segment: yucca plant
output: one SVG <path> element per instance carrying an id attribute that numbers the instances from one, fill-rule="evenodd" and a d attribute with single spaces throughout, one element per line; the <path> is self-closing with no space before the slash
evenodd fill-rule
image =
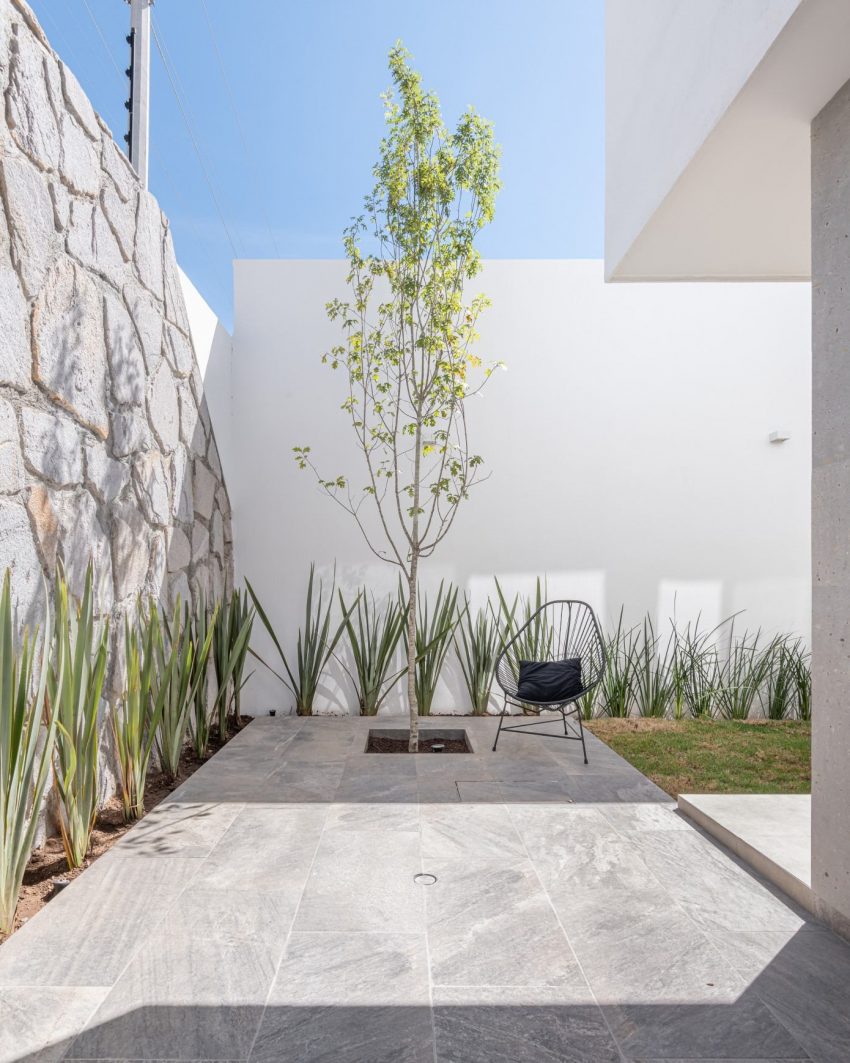
<path id="1" fill-rule="evenodd" d="M 632 702 L 633 673 L 637 655 L 637 635 L 634 629 L 623 629 L 623 611 L 621 607 L 616 630 L 607 640 L 607 665 L 600 685 L 599 698 L 602 713 L 612 717 L 626 717 L 630 714 Z"/>
<path id="2" fill-rule="evenodd" d="M 739 638 L 735 638 L 733 624 L 730 628 L 727 655 L 720 663 L 719 674 L 719 683 L 716 693 L 716 703 L 719 714 L 725 719 L 742 720 L 749 718 L 759 699 L 770 670 L 772 661 L 768 646 L 768 652 L 760 645 L 761 631 L 751 635 L 747 632 Z"/>
<path id="3" fill-rule="evenodd" d="M 98 716 L 108 654 L 109 623 L 96 623 L 94 612 L 93 569 L 91 561 L 87 568 L 81 602 L 75 604 L 70 598 L 66 578 L 60 564 L 56 577 L 53 651 L 47 678 L 48 699 L 56 714 L 56 735 L 53 779 L 58 802 L 60 832 L 69 870 L 80 867 L 88 852 L 98 808 L 99 782 L 99 743 Z"/>
<path id="4" fill-rule="evenodd" d="M 54 706 L 45 702 L 50 649 L 50 637 L 44 637 L 36 671 L 37 629 L 31 638 L 26 628 L 18 644 L 15 619 L 11 598 L 10 574 L 7 568 L 0 595 L 0 934 L 11 932 L 23 877 L 33 846 L 39 812 L 49 777 L 56 730 L 56 714 Z M 45 624 L 45 633 L 50 631 L 49 614 Z"/>
<path id="5" fill-rule="evenodd" d="M 157 648 L 159 619 L 157 611 L 145 611 L 139 601 L 137 622 L 132 623 L 125 617 L 124 642 L 126 685 L 122 695 L 120 710 L 116 709 L 111 719 L 119 768 L 119 782 L 124 822 L 137 821 L 144 813 L 144 792 L 152 753 L 176 661 L 175 654 L 169 658 L 164 676 L 157 673 Z"/>
<path id="6" fill-rule="evenodd" d="M 462 613 L 455 634 L 455 646 L 473 715 L 483 715 L 487 713 L 497 660 L 506 640 L 505 634 L 514 615 L 509 612 L 509 618 L 505 622 L 488 601 L 487 606 L 479 609 L 473 618 L 469 610 L 468 602 Z"/>
<path id="7" fill-rule="evenodd" d="M 217 606 L 218 618 L 214 633 L 212 653 L 218 688 L 215 706 L 219 738 L 222 742 L 227 735 L 229 717 L 232 713 L 235 726 L 241 726 L 241 691 L 250 676 L 244 678 L 244 668 L 248 654 L 255 612 L 248 602 L 248 596 L 236 588 L 231 595 Z"/>
<path id="8" fill-rule="evenodd" d="M 447 588 L 441 580 L 432 612 L 427 594 L 419 593 L 416 623 L 415 642 L 416 646 L 415 689 L 419 715 L 430 715 L 436 686 L 451 644 L 456 624 L 457 588 L 450 583 Z"/>
<path id="9" fill-rule="evenodd" d="M 192 664 L 192 679 L 195 690 L 193 702 L 192 724 L 191 728 L 193 749 L 197 758 L 202 759 L 208 754 L 211 726 L 211 714 L 208 698 L 207 680 L 209 668 L 210 652 L 205 653 L 196 652 Z M 193 646 L 202 648 L 209 642 L 211 647 L 215 640 L 215 630 L 219 613 L 218 605 L 210 612 L 207 608 L 205 595 L 201 591 L 197 608 L 190 619 Z"/>
<path id="10" fill-rule="evenodd" d="M 673 638 L 669 638 L 665 647 L 661 650 L 661 639 L 656 634 L 650 616 L 645 616 L 642 627 L 642 634 L 637 634 L 635 640 L 627 649 L 632 658 L 630 663 L 632 703 L 639 716 L 662 718 L 666 716 L 672 703 L 675 681 L 675 642 Z"/>
<path id="11" fill-rule="evenodd" d="M 184 608 L 179 595 L 170 618 L 165 614 L 163 623 L 154 622 L 154 647 L 156 655 L 158 681 L 166 687 L 163 708 L 156 734 L 156 749 L 161 768 L 173 780 L 178 779 L 181 754 L 186 742 L 189 717 L 201 679 L 206 673 L 206 665 L 215 629 L 213 625 L 206 627 L 203 643 L 194 644 L 188 603 Z M 150 602 L 150 612 L 155 615 L 157 611 L 156 603 Z"/>
<path id="12" fill-rule="evenodd" d="M 331 618 L 335 586 L 334 578 L 326 606 L 323 605 L 324 590 L 321 580 L 315 580 L 315 565 L 311 563 L 308 581 L 304 625 L 298 631 L 295 657 L 291 664 L 283 650 L 272 625 L 251 584 L 245 580 L 255 608 L 269 635 L 284 667 L 285 676 L 276 671 L 251 648 L 250 652 L 282 682 L 294 696 L 296 714 L 301 715 L 312 715 L 315 698 L 323 671 L 347 625 L 351 612 L 359 600 L 359 596 L 349 610 L 344 612 L 338 626 L 332 627 Z M 318 586 L 316 595 L 313 590 L 317 582 Z"/>
<path id="13" fill-rule="evenodd" d="M 347 606 L 342 593 L 338 593 L 341 612 L 347 617 L 346 628 L 353 664 L 353 671 L 341 660 L 342 664 L 352 681 L 357 696 L 360 715 L 374 716 L 394 686 L 407 673 L 407 667 L 392 671 L 399 644 L 406 627 L 408 611 L 402 588 L 400 583 L 397 594 L 389 597 L 382 611 L 377 608 L 374 598 L 361 591 L 352 607 Z"/>

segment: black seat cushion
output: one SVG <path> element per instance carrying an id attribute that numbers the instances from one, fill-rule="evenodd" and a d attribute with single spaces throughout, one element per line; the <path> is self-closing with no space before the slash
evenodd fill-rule
<path id="1" fill-rule="evenodd" d="M 557 703 L 566 701 L 582 693 L 581 658 L 571 658 L 565 660 L 550 662 L 520 661 L 518 688 L 517 696 L 520 700 L 539 703 Z"/>

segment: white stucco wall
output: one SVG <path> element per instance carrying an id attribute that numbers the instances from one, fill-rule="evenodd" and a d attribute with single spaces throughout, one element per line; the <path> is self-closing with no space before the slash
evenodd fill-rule
<path id="1" fill-rule="evenodd" d="M 198 365 L 203 382 L 204 393 L 212 420 L 215 425 L 219 456 L 226 481 L 234 470 L 234 460 L 232 434 L 232 401 L 231 386 L 232 338 L 215 313 L 183 270 L 178 268 L 180 282 Z"/>
<path id="2" fill-rule="evenodd" d="M 808 285 L 605 285 L 601 261 L 493 261 L 486 264 L 481 284 L 494 302 L 482 323 L 480 354 L 508 362 L 508 373 L 496 373 L 485 396 L 471 404 L 472 437 L 493 474 L 468 503 L 440 552 L 425 570 L 427 579 L 452 578 L 479 600 L 490 590 L 494 573 L 511 588 L 530 588 L 537 574 L 548 574 L 551 593 L 587 598 L 609 623 L 622 605 L 634 620 L 647 610 L 665 621 L 676 599 L 679 619 L 700 613 L 707 624 L 743 608 L 747 625 L 809 633 L 810 297 Z M 339 334 L 324 312 L 325 301 L 344 292 L 345 263 L 330 261 L 241 261 L 236 263 L 233 394 L 233 468 L 228 484 L 234 508 L 237 576 L 251 579 L 288 645 L 303 614 L 305 581 L 311 559 L 328 575 L 336 562 L 338 579 L 346 588 L 367 580 L 389 588 L 395 579 L 392 569 L 371 558 L 352 523 L 293 462 L 291 447 L 307 443 L 328 474 L 358 469 L 341 404 L 344 380 L 319 361 Z M 249 711 L 289 704 L 279 685 L 259 668 L 249 687 Z M 445 710 L 459 703 L 458 675 L 453 663 L 435 707 Z M 789 442 L 770 445 L 767 434 L 778 427 L 791 431 Z M 341 692 L 331 684 L 326 693 L 338 705 Z"/>

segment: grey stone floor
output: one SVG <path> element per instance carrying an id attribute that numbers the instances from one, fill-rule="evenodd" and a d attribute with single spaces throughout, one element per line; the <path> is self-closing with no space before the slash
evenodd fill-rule
<path id="1" fill-rule="evenodd" d="M 363 754 L 368 720 L 260 718 L 0 949 L 0 1061 L 86 1059 L 477 1063 L 712 1060 L 850 1061 L 850 948 L 745 869 L 677 813 L 673 801 L 601 743 L 590 738 L 587 767 L 576 744 L 509 734 L 490 752 L 495 720 L 462 720 L 471 733 L 475 755 L 376 756 Z M 434 886 L 416 885 L 419 870 L 436 875 Z"/>

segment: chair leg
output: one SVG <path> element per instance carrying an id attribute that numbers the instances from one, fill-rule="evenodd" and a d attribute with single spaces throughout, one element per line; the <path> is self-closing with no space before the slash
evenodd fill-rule
<path id="1" fill-rule="evenodd" d="M 492 749 L 494 753 L 496 751 L 497 745 L 502 727 L 503 720 L 506 712 L 507 706 L 507 701 L 506 696 L 504 700 L 503 710 L 500 716 L 499 725 L 494 743 Z"/>
<path id="2" fill-rule="evenodd" d="M 585 741 L 581 710 L 578 711 L 577 716 L 579 723 L 579 727 L 584 758 L 584 763 L 588 764 Z"/>

